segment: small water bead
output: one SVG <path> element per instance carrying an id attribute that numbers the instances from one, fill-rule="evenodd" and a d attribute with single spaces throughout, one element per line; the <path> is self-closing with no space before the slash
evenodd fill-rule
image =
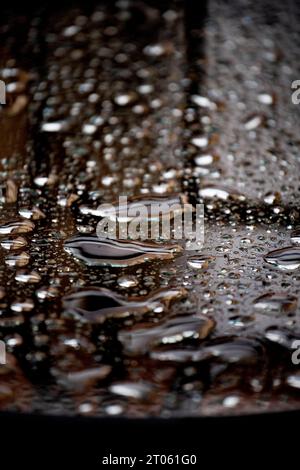
<path id="1" fill-rule="evenodd" d="M 23 233 L 27 233 L 33 231 L 35 227 L 34 223 L 30 221 L 26 220 L 15 220 L 0 225 L 0 234 L 2 235 L 6 235 Z"/>
<path id="2" fill-rule="evenodd" d="M 40 188 L 42 188 L 46 186 L 50 186 L 54 185 L 57 180 L 57 175 L 56 175 L 53 173 L 48 176 L 37 176 L 34 180 L 35 185 L 39 187 Z"/>
<path id="3" fill-rule="evenodd" d="M 92 135 L 97 131 L 97 127 L 93 124 L 84 124 L 82 128 L 83 135 L 84 134 L 88 135 Z"/>
<path id="4" fill-rule="evenodd" d="M 281 201 L 281 194 L 278 192 L 268 192 L 263 198 L 264 202 L 269 205 L 279 204 Z"/>
<path id="5" fill-rule="evenodd" d="M 290 295 L 286 293 L 281 293 L 271 292 L 263 295 L 257 298 L 254 302 L 254 308 L 259 311 L 263 313 L 291 313 L 295 311 L 297 307 L 298 300 L 296 296 Z"/>
<path id="6" fill-rule="evenodd" d="M 274 97 L 271 95 L 266 93 L 262 93 L 257 96 L 258 101 L 262 104 L 271 105 L 274 103 Z"/>
<path id="7" fill-rule="evenodd" d="M 25 247 L 28 243 L 26 239 L 23 237 L 16 237 L 18 238 L 5 239 L 1 241 L 1 247 L 8 251 L 21 249 L 21 248 Z"/>
<path id="8" fill-rule="evenodd" d="M 36 293 L 37 298 L 41 301 L 47 300 L 51 300 L 57 298 L 59 295 L 59 289 L 55 287 L 51 286 L 44 286 L 37 290 Z"/>
<path id="9" fill-rule="evenodd" d="M 198 106 L 203 108 L 207 108 L 211 110 L 215 110 L 217 108 L 216 104 L 206 97 L 198 95 L 192 95 L 191 98 L 192 102 Z"/>
<path id="10" fill-rule="evenodd" d="M 247 131 L 251 131 L 254 130 L 260 126 L 261 126 L 264 121 L 263 116 L 259 115 L 253 115 L 248 118 L 245 123 L 244 126 Z"/>
<path id="11" fill-rule="evenodd" d="M 83 415 L 86 415 L 93 414 L 93 413 L 95 410 L 95 406 L 91 403 L 81 403 L 78 408 L 79 413 Z"/>
<path id="12" fill-rule="evenodd" d="M 26 252 L 22 252 L 22 253 L 14 255 L 8 255 L 5 259 L 5 264 L 10 267 L 22 267 L 28 265 L 28 264 L 30 260 L 30 255 Z"/>
<path id="13" fill-rule="evenodd" d="M 82 261 L 89 266 L 102 266 L 121 267 L 132 266 L 155 260 L 172 259 L 183 251 L 181 246 L 174 244 L 160 244 L 152 242 L 141 242 L 135 241 L 117 240 L 106 238 L 100 238 L 94 235 L 78 235 L 68 239 L 65 243 L 65 250 L 76 258 Z"/>
<path id="14" fill-rule="evenodd" d="M 137 90 L 138 90 L 139 93 L 144 94 L 148 94 L 153 92 L 154 90 L 153 85 L 149 84 L 142 84 L 144 85 L 140 85 Z"/>
<path id="15" fill-rule="evenodd" d="M 188 315 L 169 319 L 154 325 L 146 324 L 141 326 L 139 325 L 129 330 L 121 330 L 118 335 L 119 340 L 123 344 L 125 353 L 130 354 L 145 354 L 151 347 L 161 344 L 172 344 L 179 343 L 187 339 L 204 339 L 211 333 L 216 323 L 211 319 L 205 316 L 196 315 L 198 316 Z"/>
<path id="16" fill-rule="evenodd" d="M 77 25 L 73 25 L 66 27 L 63 32 L 63 35 L 66 37 L 71 37 L 75 35 L 80 31 L 80 27 Z"/>
<path id="17" fill-rule="evenodd" d="M 203 136 L 200 136 L 192 138 L 191 143 L 195 146 L 199 148 L 204 148 L 208 146 L 209 141 L 207 137 Z"/>
<path id="18" fill-rule="evenodd" d="M 230 317 L 229 320 L 229 324 L 235 327 L 242 328 L 246 326 L 250 323 L 255 321 L 255 317 L 254 316 L 240 315 L 235 315 L 237 316 Z"/>
<path id="19" fill-rule="evenodd" d="M 207 154 L 202 154 L 204 155 L 200 155 L 196 156 L 194 160 L 196 165 L 201 166 L 206 166 L 210 165 L 215 161 L 215 157 L 213 155 Z"/>
<path id="20" fill-rule="evenodd" d="M 32 299 L 28 299 L 20 301 L 15 301 L 10 305 L 10 309 L 15 312 L 19 313 L 26 312 L 30 312 L 34 307 L 34 303 Z"/>
<path id="21" fill-rule="evenodd" d="M 137 100 L 138 96 L 135 92 L 129 92 L 127 93 L 123 93 L 117 94 L 114 98 L 114 102 L 119 106 L 124 107 L 122 106 L 127 106 L 132 104 Z"/>
<path id="22" fill-rule="evenodd" d="M 113 393 L 124 397 L 139 400 L 145 400 L 149 399 L 152 393 L 154 392 L 155 388 L 152 384 L 143 382 L 136 383 L 132 382 L 127 382 L 116 382 L 109 386 L 109 390 Z"/>
<path id="23" fill-rule="evenodd" d="M 47 132 L 52 133 L 60 132 L 66 128 L 66 122 L 64 121 L 59 121 L 57 122 L 53 122 L 43 123 L 41 128 L 43 132 Z"/>
<path id="24" fill-rule="evenodd" d="M 14 334 L 14 335 L 6 337 L 5 339 L 5 343 L 9 349 L 10 348 L 12 350 L 17 347 L 22 345 L 23 344 L 23 340 L 22 336 L 18 334 Z"/>
<path id="25" fill-rule="evenodd" d="M 194 269 L 204 269 L 208 268 L 209 264 L 216 259 L 215 258 L 215 257 L 207 255 L 193 255 L 188 258 L 187 263 L 188 266 Z"/>
<path id="26" fill-rule="evenodd" d="M 264 258 L 267 263 L 271 264 L 280 269 L 285 270 L 294 270 L 300 268 L 300 248 L 292 246 L 283 248 L 274 250 L 269 252 Z"/>
<path id="27" fill-rule="evenodd" d="M 146 46 L 143 50 L 144 54 L 151 57 L 160 57 L 164 55 L 167 51 L 166 45 L 162 44 L 163 43 L 159 43 L 155 44 L 150 44 Z"/>
<path id="28" fill-rule="evenodd" d="M 23 208 L 19 210 L 19 214 L 23 217 L 27 219 L 38 220 L 42 219 L 46 217 L 45 213 L 42 211 L 37 207 L 33 207 L 32 209 L 27 208 Z"/>
<path id="29" fill-rule="evenodd" d="M 135 276 L 131 276 L 129 275 L 127 276 L 123 276 L 119 277 L 117 282 L 120 287 L 127 288 L 133 287 L 138 285 L 138 280 Z"/>
<path id="30" fill-rule="evenodd" d="M 112 404 L 105 407 L 105 410 L 108 415 L 113 416 L 119 415 L 123 413 L 124 409 L 121 405 L 116 404 Z"/>
<path id="31" fill-rule="evenodd" d="M 240 402 L 240 398 L 237 396 L 232 395 L 227 397 L 223 400 L 223 406 L 225 406 L 227 408 L 232 408 L 237 406 Z"/>
<path id="32" fill-rule="evenodd" d="M 184 288 L 176 289 L 177 288 L 160 289 L 148 296 L 142 297 L 132 297 L 127 299 L 116 293 L 106 288 L 84 288 L 78 291 L 68 294 L 63 297 L 63 306 L 66 314 L 74 315 L 75 318 L 84 319 L 92 323 L 102 323 L 109 318 L 126 318 L 131 316 L 140 317 L 148 313 L 153 312 L 160 313 L 169 308 L 171 302 L 186 297 L 186 292 Z"/>

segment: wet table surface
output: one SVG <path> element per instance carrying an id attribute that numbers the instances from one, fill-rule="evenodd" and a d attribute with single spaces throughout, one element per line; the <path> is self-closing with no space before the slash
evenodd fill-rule
<path id="1" fill-rule="evenodd" d="M 213 1 L 185 11 L 181 2 L 128 2 L 79 4 L 73 7 L 41 6 L 27 13 L 18 9 L 4 13 L 0 28 L 1 60 L 0 78 L 6 83 L 6 104 L 1 107 L 0 168 L 1 209 L 0 230 L 0 336 L 6 347 L 6 364 L 0 366 L 0 410 L 76 415 L 145 417 L 150 416 L 194 416 L 248 413 L 298 408 L 300 377 L 295 340 L 300 340 L 299 303 L 300 236 L 299 209 L 299 107 L 291 102 L 291 83 L 299 77 L 299 6 L 294 2 L 279 6 L 247 0 Z M 205 206 L 205 237 L 202 249 L 190 251 L 180 242 L 157 240 L 139 245 L 129 240 L 124 251 L 124 242 L 102 242 L 94 235 L 99 220 L 98 205 L 115 202 L 121 194 L 142 202 L 183 198 Z"/>

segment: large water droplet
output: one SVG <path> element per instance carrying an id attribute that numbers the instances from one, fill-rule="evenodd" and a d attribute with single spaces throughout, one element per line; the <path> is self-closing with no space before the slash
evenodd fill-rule
<path id="1" fill-rule="evenodd" d="M 168 244 L 161 245 L 153 242 L 141 242 L 135 241 L 117 240 L 106 238 L 99 238 L 94 235 L 78 235 L 71 238 L 65 242 L 65 250 L 73 255 L 74 257 L 83 261 L 90 266 L 107 266 L 118 267 L 131 266 L 153 260 L 169 259 L 173 259 L 175 255 L 182 252 L 182 248 L 178 245 Z"/>
<path id="2" fill-rule="evenodd" d="M 28 220 L 14 220 L 0 225 L 0 234 L 3 235 L 10 234 L 23 233 L 32 232 L 35 227 L 34 223 Z"/>
<path id="3" fill-rule="evenodd" d="M 20 254 L 10 255 L 8 255 L 5 259 L 5 264 L 9 266 L 10 267 L 21 267 L 25 266 L 29 263 L 30 259 L 30 255 L 29 254 L 25 252 L 21 252 Z"/>
<path id="4" fill-rule="evenodd" d="M 12 250 L 17 250 L 26 246 L 28 242 L 27 241 L 24 237 L 19 237 L 15 238 L 7 239 L 1 241 L 1 246 L 5 249 L 9 251 Z"/>
<path id="5" fill-rule="evenodd" d="M 283 248 L 271 251 L 264 258 L 266 262 L 275 266 L 283 270 L 294 270 L 300 268 L 300 248 L 291 246 L 289 247 Z"/>
<path id="6" fill-rule="evenodd" d="M 132 198 L 125 203 L 114 202 L 106 208 L 102 206 L 94 209 L 94 208 L 86 206 L 80 206 L 79 211 L 85 215 L 92 215 L 98 217 L 105 217 L 118 222 L 129 222 L 138 216 L 139 218 L 143 218 L 145 212 L 145 217 L 148 221 L 159 220 L 162 218 L 167 217 L 173 218 L 177 214 L 181 214 L 184 210 L 183 205 L 188 203 L 186 196 L 181 194 L 173 194 L 175 195 L 161 196 L 157 195 L 139 196 Z"/>
<path id="7" fill-rule="evenodd" d="M 107 289 L 94 287 L 95 288 L 83 289 L 67 295 L 63 298 L 63 306 L 66 314 L 70 314 L 93 323 L 102 323 L 109 318 L 125 318 L 132 315 L 138 317 L 150 312 L 155 312 L 159 313 L 169 306 L 171 301 L 184 297 L 186 293 L 185 289 L 179 288 L 161 289 L 146 297 L 134 298 L 127 299 L 116 293 Z"/>
<path id="8" fill-rule="evenodd" d="M 179 362 L 197 362 L 215 359 L 221 362 L 230 363 L 236 363 L 251 364 L 257 362 L 263 352 L 261 345 L 257 340 L 246 338 L 240 338 L 226 338 L 215 340 L 214 344 L 196 349 L 162 349 L 164 348 L 153 350 L 149 355 L 154 359 L 162 361 Z"/>
<path id="9" fill-rule="evenodd" d="M 297 304 L 297 297 L 283 293 L 275 293 L 271 292 L 263 295 L 257 298 L 254 302 L 254 308 L 259 311 L 263 313 L 281 313 L 279 312 L 290 313 L 296 310 Z"/>
<path id="10" fill-rule="evenodd" d="M 129 354 L 144 354 L 152 347 L 161 344 L 173 344 L 181 342 L 186 339 L 203 339 L 207 337 L 213 329 L 215 322 L 209 318 L 204 316 L 196 316 L 191 315 L 187 316 L 180 316 L 176 318 L 172 318 L 155 325 L 147 324 L 133 328 L 130 330 L 120 330 L 118 337 L 124 347 L 125 352 Z"/>

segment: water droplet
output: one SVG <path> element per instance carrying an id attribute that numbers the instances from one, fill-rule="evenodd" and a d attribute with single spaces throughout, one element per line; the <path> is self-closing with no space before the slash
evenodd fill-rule
<path id="1" fill-rule="evenodd" d="M 59 121 L 61 122 L 50 122 L 42 124 L 42 131 L 47 132 L 56 133 L 54 132 L 59 132 L 65 129 L 66 125 L 67 124 L 63 121 Z"/>
<path id="2" fill-rule="evenodd" d="M 95 125 L 91 124 L 84 124 L 82 128 L 82 132 L 87 135 L 92 135 L 97 131 L 97 127 Z"/>
<path id="3" fill-rule="evenodd" d="M 128 288 L 133 287 L 138 285 L 138 281 L 136 277 L 128 275 L 129 276 L 123 276 L 119 277 L 117 282 L 120 287 Z"/>
<path id="4" fill-rule="evenodd" d="M 16 220 L 14 221 L 8 222 L 1 225 L 0 226 L 0 234 L 3 235 L 9 234 L 26 233 L 33 231 L 35 227 L 34 223 L 30 221 L 26 220 Z"/>
<path id="5" fill-rule="evenodd" d="M 111 366 L 107 365 L 103 365 L 98 367 L 89 368 L 77 371 L 73 371 L 66 374 L 58 369 L 54 368 L 51 371 L 52 373 L 60 384 L 68 388 L 77 389 L 83 389 L 95 383 L 108 377 L 112 370 Z"/>
<path id="6" fill-rule="evenodd" d="M 132 266 L 153 260 L 169 259 L 173 259 L 175 255 L 181 253 L 182 249 L 179 245 L 165 244 L 160 244 L 152 242 L 141 242 L 135 241 L 117 240 L 106 238 L 99 238 L 94 235 L 78 235 L 71 238 L 65 242 L 65 250 L 73 255 L 74 257 L 83 261 L 90 266 L 108 266 L 117 267 Z"/>
<path id="7" fill-rule="evenodd" d="M 24 252 L 23 252 L 19 254 L 14 254 L 6 256 L 5 260 L 5 264 L 10 267 L 21 267 L 25 266 L 29 263 L 30 259 L 30 255 L 28 253 Z"/>
<path id="8" fill-rule="evenodd" d="M 4 249 L 9 251 L 13 250 L 17 250 L 22 248 L 26 246 L 28 243 L 26 239 L 22 237 L 18 237 L 14 239 L 6 239 L 1 241 L 1 245 Z"/>
<path id="9" fill-rule="evenodd" d="M 23 283 L 36 283 L 40 282 L 41 278 L 41 276 L 36 272 L 32 271 L 32 272 L 21 271 L 17 272 L 17 273 L 15 277 L 16 281 Z"/>
<path id="10" fill-rule="evenodd" d="M 215 103 L 210 100 L 206 97 L 198 95 L 192 95 L 191 99 L 193 103 L 200 107 L 205 108 L 207 108 L 213 110 L 217 107 Z"/>
<path id="11" fill-rule="evenodd" d="M 163 196 L 151 194 L 146 197 L 142 196 L 138 196 L 130 199 L 124 204 L 117 202 L 113 203 L 107 207 L 99 207 L 95 209 L 85 206 L 80 206 L 79 211 L 85 215 L 92 215 L 98 217 L 106 217 L 112 220 L 122 222 L 131 222 L 136 216 L 143 217 L 144 209 L 147 214 L 147 221 L 157 220 L 164 217 L 168 217 L 172 218 L 176 214 L 181 213 L 184 209 L 183 205 L 188 203 L 186 196 L 182 194 L 178 195 L 178 194 Z"/>
<path id="12" fill-rule="evenodd" d="M 120 405 L 116 404 L 112 404 L 105 407 L 105 410 L 107 414 L 112 416 L 119 415 L 123 413 L 123 407 Z"/>
<path id="13" fill-rule="evenodd" d="M 268 105 L 272 105 L 273 103 L 273 96 L 269 94 L 265 93 L 261 93 L 263 94 L 259 94 L 257 98 L 260 103 Z"/>
<path id="14" fill-rule="evenodd" d="M 120 330 L 118 337 L 124 348 L 126 354 L 144 354 L 151 348 L 160 344 L 172 344 L 179 343 L 187 339 L 205 339 L 210 333 L 215 325 L 214 321 L 207 317 L 203 316 L 196 316 L 191 315 L 187 316 L 181 316 L 169 319 L 154 325 L 149 324 L 139 325 L 129 330 Z"/>
<path id="15" fill-rule="evenodd" d="M 31 311 L 34 307 L 34 302 L 31 300 L 33 299 L 27 299 L 23 301 L 16 301 L 11 304 L 10 309 L 15 312 L 21 313 L 23 312 L 27 312 Z"/>
<path id="16" fill-rule="evenodd" d="M 237 396 L 232 395 L 234 396 L 229 396 L 224 399 L 223 401 L 223 405 L 227 408 L 231 408 L 235 407 L 239 404 L 240 400 L 241 399 Z"/>
<path id="17" fill-rule="evenodd" d="M 257 298 L 254 302 L 254 308 L 259 311 L 263 313 L 278 313 L 282 312 L 286 313 L 290 313 L 295 311 L 297 307 L 297 297 L 283 293 L 276 293 L 272 292 L 263 295 Z"/>
<path id="18" fill-rule="evenodd" d="M 215 258 L 211 256 L 207 255 L 194 255 L 190 257 L 189 257 L 187 261 L 187 265 L 192 268 L 195 269 L 200 269 L 207 268 L 210 262 L 212 262 Z"/>
<path id="19" fill-rule="evenodd" d="M 205 185 L 199 190 L 199 194 L 202 198 L 206 199 L 210 199 L 214 198 L 222 200 L 227 200 L 229 197 L 235 200 L 243 201 L 247 198 L 244 195 L 238 192 L 232 188 L 226 187 L 224 187 L 220 185 L 217 185 L 219 186 L 207 184 L 209 185 Z"/>
<path id="20" fill-rule="evenodd" d="M 194 160 L 196 165 L 200 166 L 204 166 L 211 165 L 214 161 L 214 156 L 209 154 L 202 154 L 204 155 L 200 155 L 196 156 Z"/>
<path id="21" fill-rule="evenodd" d="M 44 300 L 49 300 L 57 298 L 59 295 L 59 291 L 56 287 L 50 286 L 45 286 L 43 287 L 42 287 L 36 291 L 36 294 L 39 300 L 43 301 Z"/>
<path id="22" fill-rule="evenodd" d="M 198 362 L 206 360 L 214 360 L 227 363 L 236 363 L 249 364 L 256 363 L 262 355 L 262 348 L 261 344 L 258 340 L 236 337 L 238 338 L 230 338 L 218 339 L 214 341 L 214 344 L 196 349 L 155 349 L 150 352 L 150 357 L 157 360 L 175 362 Z"/>
<path id="23" fill-rule="evenodd" d="M 263 198 L 264 202 L 269 205 L 279 204 L 281 201 L 281 197 L 280 193 L 276 192 L 267 192 Z"/>
<path id="24" fill-rule="evenodd" d="M 259 115 L 254 115 L 250 117 L 249 117 L 247 121 L 245 122 L 244 126 L 246 130 L 250 131 L 255 129 L 260 126 L 263 122 L 263 117 Z"/>
<path id="25" fill-rule="evenodd" d="M 165 54 L 166 52 L 166 47 L 162 44 L 156 43 L 158 44 L 150 44 L 145 47 L 143 51 L 145 55 L 152 57 L 159 57 Z"/>
<path id="26" fill-rule="evenodd" d="M 150 312 L 162 312 L 164 308 L 168 308 L 172 301 L 183 298 L 186 294 L 185 289 L 161 289 L 148 296 L 144 297 L 131 298 L 127 299 L 116 293 L 107 289 L 94 287 L 89 289 L 85 288 L 81 290 L 66 295 L 63 299 L 63 306 L 66 314 L 74 315 L 77 318 L 85 319 L 92 323 L 102 323 L 109 318 L 126 318 L 132 315 L 136 317 L 140 317 Z"/>
<path id="27" fill-rule="evenodd" d="M 142 400 L 148 399 L 151 394 L 154 390 L 154 386 L 149 383 L 139 382 L 141 383 L 125 382 L 118 382 L 111 385 L 108 389 L 114 394 L 133 399 Z"/>
<path id="28" fill-rule="evenodd" d="M 300 248 L 295 247 L 291 246 L 271 251 L 265 256 L 264 260 L 268 263 L 273 265 L 283 270 L 294 270 L 300 268 Z"/>
<path id="29" fill-rule="evenodd" d="M 300 229 L 295 229 L 297 230 L 292 231 L 291 236 L 291 242 L 296 245 L 299 245 L 300 243 Z"/>
<path id="30" fill-rule="evenodd" d="M 63 32 L 63 35 L 66 37 L 71 37 L 78 33 L 80 31 L 80 27 L 76 25 L 73 25 L 66 27 Z"/>
<path id="31" fill-rule="evenodd" d="M 295 374 L 288 376 L 286 380 L 287 384 L 293 388 L 300 389 L 300 374 L 298 373 L 296 374 Z"/>
<path id="32" fill-rule="evenodd" d="M 114 102 L 119 106 L 127 106 L 133 103 L 137 100 L 137 94 L 134 92 L 129 92 L 127 93 L 123 93 L 117 94 L 114 98 Z"/>
<path id="33" fill-rule="evenodd" d="M 207 137 L 205 136 L 200 136 L 192 138 L 191 143 L 197 147 L 199 148 L 203 148 L 208 146 L 208 142 L 209 142 Z"/>
<path id="34" fill-rule="evenodd" d="M 23 217 L 27 219 L 38 220 L 45 218 L 46 216 L 38 207 L 34 207 L 31 209 L 27 208 L 23 208 L 19 210 L 19 214 Z"/>
<path id="35" fill-rule="evenodd" d="M 300 336 L 286 329 L 280 328 L 273 326 L 275 327 L 268 327 L 265 333 L 265 338 L 266 338 L 270 341 L 278 344 L 290 350 L 295 339 L 299 341 Z"/>

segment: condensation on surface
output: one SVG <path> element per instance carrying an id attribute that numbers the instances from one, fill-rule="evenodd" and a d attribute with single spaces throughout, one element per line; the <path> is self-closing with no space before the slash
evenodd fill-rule
<path id="1" fill-rule="evenodd" d="M 0 406 L 1 410 L 104 416 L 193 416 L 244 413 L 298 408 L 300 367 L 292 363 L 293 341 L 300 338 L 299 309 L 299 175 L 298 137 L 299 109 L 291 103 L 291 81 L 298 78 L 297 45 L 299 41 L 296 24 L 289 19 L 300 14 L 293 1 L 289 9 L 247 0 L 235 0 L 229 4 L 211 0 L 205 18 L 198 12 L 185 38 L 182 6 L 174 2 L 127 2 L 56 10 L 50 7 L 1 21 L 1 77 L 7 84 L 7 105 L 1 107 L 0 168 L 1 209 L 0 228 L 0 336 L 6 345 L 9 361 L 0 367 Z M 101 203 L 114 203 L 122 193 L 132 202 L 179 197 L 184 192 L 189 201 L 205 203 L 205 244 L 197 253 L 157 239 L 151 258 L 144 245 L 143 259 L 136 259 L 137 246 L 129 240 L 124 255 L 122 242 L 105 250 L 94 235 L 99 218 L 96 210 Z"/>

